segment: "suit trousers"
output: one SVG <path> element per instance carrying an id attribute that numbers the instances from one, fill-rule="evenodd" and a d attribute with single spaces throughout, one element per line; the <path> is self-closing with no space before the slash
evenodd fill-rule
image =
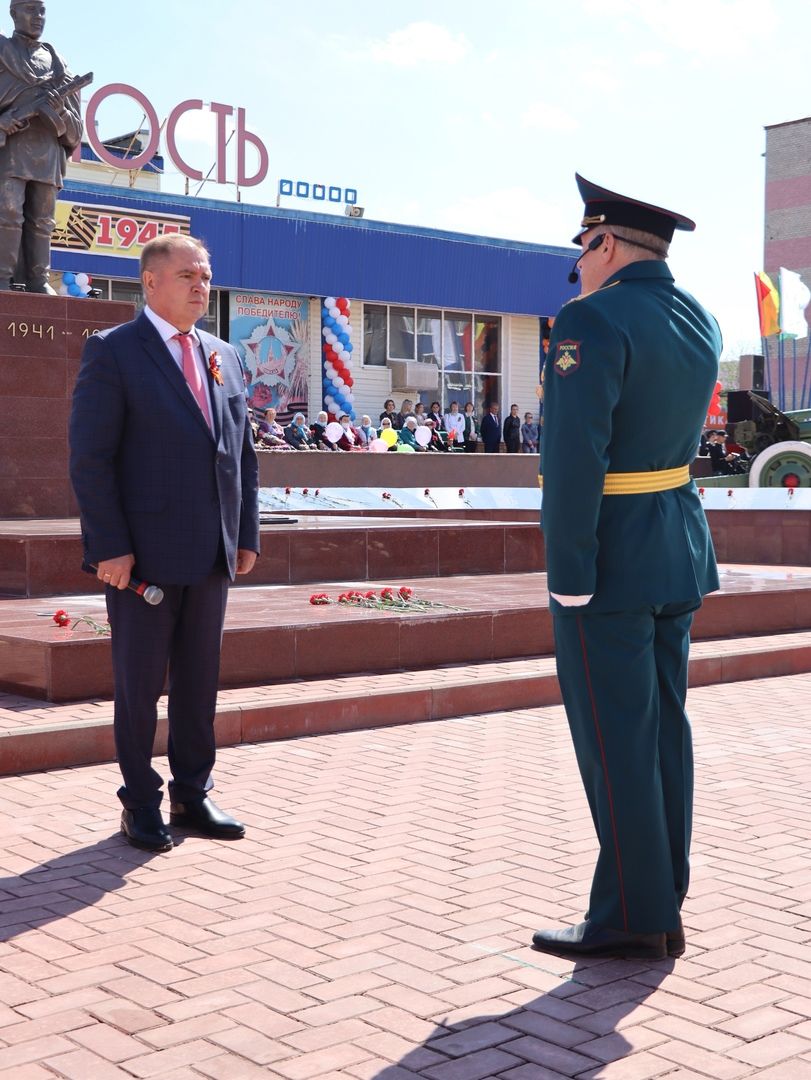
<path id="1" fill-rule="evenodd" d="M 157 721 L 157 703 L 168 677 L 168 755 L 171 774 L 169 789 L 171 802 L 183 802 L 202 798 L 213 785 L 211 774 L 215 759 L 214 723 L 222 636 L 229 581 L 224 570 L 217 570 L 197 584 L 163 586 L 165 600 L 153 607 L 131 591 L 106 588 L 107 609 L 111 627 L 115 698 L 114 731 L 117 756 L 123 779 L 118 795 L 125 808 L 158 807 L 162 799 L 162 780 L 151 764 Z"/>
<path id="2" fill-rule="evenodd" d="M 639 933 L 674 931 L 688 886 L 693 796 L 693 760 L 691 728 L 685 711 L 690 627 L 700 599 L 628 611 L 604 613 L 566 609 L 554 617 L 557 670 L 578 764 L 599 841 L 599 853 L 591 891 L 588 918 L 605 927 Z"/>

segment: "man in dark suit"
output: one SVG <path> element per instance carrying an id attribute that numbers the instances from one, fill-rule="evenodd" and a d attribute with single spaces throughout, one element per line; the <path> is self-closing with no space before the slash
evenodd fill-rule
<path id="1" fill-rule="evenodd" d="M 600 844 L 586 921 L 574 927 L 536 932 L 532 943 L 539 950 L 570 956 L 664 957 L 681 955 L 685 947 L 680 910 L 688 888 L 693 781 L 692 742 L 685 706 L 690 626 L 695 610 L 719 582 L 705 515 L 689 471 L 717 378 L 722 339 L 716 321 L 692 296 L 676 286 L 665 261 L 674 229 L 693 230 L 695 224 L 681 215 L 610 192 L 577 177 L 586 208 L 578 237 L 582 296 L 566 304 L 555 321 L 546 362 L 544 424 L 541 447 L 542 511 L 558 673 L 578 762 Z"/>
<path id="2" fill-rule="evenodd" d="M 480 429 L 481 438 L 485 453 L 499 453 L 502 434 L 502 427 L 499 417 L 499 402 L 491 401 L 482 419 Z"/>
<path id="3" fill-rule="evenodd" d="M 168 668 L 171 823 L 221 838 L 241 838 L 245 827 L 217 808 L 208 795 L 215 756 L 214 721 L 223 623 L 229 582 L 252 569 L 259 549 L 258 473 L 240 363 L 234 348 L 194 327 L 208 309 L 211 275 L 208 253 L 199 241 L 175 234 L 145 244 L 140 262 L 146 308 L 138 319 L 88 339 L 74 393 L 70 431 L 72 480 L 80 508 L 86 567 L 95 567 L 104 585 L 111 628 L 115 692 L 115 741 L 124 783 L 118 793 L 123 806 L 121 832 L 137 847 L 159 851 L 171 849 L 173 841 L 160 813 L 162 779 L 151 765 L 159 697 Z M 164 589 L 164 602 L 152 607 L 127 587 L 132 574 Z"/>

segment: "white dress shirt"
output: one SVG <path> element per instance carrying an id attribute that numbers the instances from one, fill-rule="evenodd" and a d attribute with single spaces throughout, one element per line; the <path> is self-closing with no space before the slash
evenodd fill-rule
<path id="1" fill-rule="evenodd" d="M 156 329 L 182 373 L 183 373 L 182 348 L 181 343 L 174 339 L 177 334 L 183 332 L 158 315 L 147 305 L 144 309 L 144 313 Z M 203 359 L 201 344 L 194 327 L 189 331 L 192 338 L 195 361 L 201 374 L 210 414 L 213 418 L 214 414 L 211 396 L 210 379 L 208 371 Z"/>

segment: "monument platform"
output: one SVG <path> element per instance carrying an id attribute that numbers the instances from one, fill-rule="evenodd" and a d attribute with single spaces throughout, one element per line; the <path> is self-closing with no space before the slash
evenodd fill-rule
<path id="1" fill-rule="evenodd" d="M 536 514 L 528 521 L 504 521 L 482 515 L 473 520 L 450 519 L 441 514 L 419 518 L 388 515 L 384 521 L 376 516 L 301 514 L 293 524 L 264 525 L 261 530 L 261 556 L 249 580 L 251 585 L 292 584 L 321 582 L 332 572 L 360 581 L 389 576 L 398 579 L 411 575 L 419 577 L 440 576 L 461 573 L 520 573 L 544 569 L 543 545 Z M 78 518 L 53 521 L 0 521 L 0 596 L 45 596 L 54 594 L 97 593 L 104 590 L 95 577 L 81 571 L 82 548 Z"/>

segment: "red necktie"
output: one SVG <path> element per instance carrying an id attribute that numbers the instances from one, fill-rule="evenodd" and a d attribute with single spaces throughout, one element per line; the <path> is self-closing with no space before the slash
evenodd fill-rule
<path id="1" fill-rule="evenodd" d="M 182 370 L 189 386 L 210 429 L 213 428 L 207 397 L 198 365 L 194 353 L 194 340 L 190 333 L 177 333 L 173 339 L 179 341 L 182 349 Z"/>

